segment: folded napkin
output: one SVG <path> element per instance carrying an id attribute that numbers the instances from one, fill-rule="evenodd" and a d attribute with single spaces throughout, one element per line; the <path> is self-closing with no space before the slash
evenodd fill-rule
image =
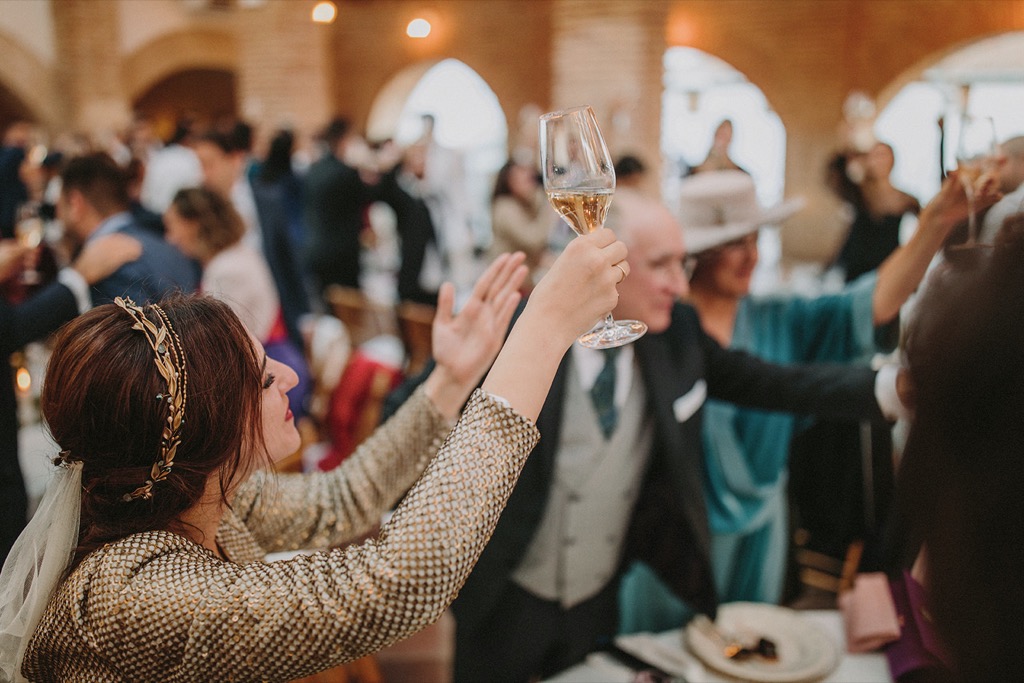
<path id="1" fill-rule="evenodd" d="M 840 594 L 838 601 L 844 624 L 848 651 L 852 653 L 860 653 L 873 651 L 888 643 L 900 639 L 900 623 L 890 588 L 889 578 L 882 572 L 858 574 L 855 578 L 851 589 Z"/>

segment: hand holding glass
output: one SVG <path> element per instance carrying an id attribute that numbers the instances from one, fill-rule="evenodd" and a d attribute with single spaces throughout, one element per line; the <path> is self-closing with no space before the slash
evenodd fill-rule
<path id="1" fill-rule="evenodd" d="M 975 212 L 975 196 L 985 174 L 994 170 L 998 158 L 997 154 L 998 148 L 992 119 L 987 117 L 964 116 L 961 122 L 956 156 L 959 176 L 965 192 L 968 205 L 968 237 L 961 247 L 968 248 L 976 245 L 977 231 L 977 220 Z"/>
<path id="2" fill-rule="evenodd" d="M 540 119 L 540 146 L 544 185 L 549 201 L 571 228 L 579 235 L 591 233 L 602 227 L 615 189 L 615 176 L 612 161 L 591 107 L 583 106 L 543 115 Z M 648 329 L 645 323 L 633 320 L 615 321 L 609 312 L 601 324 L 577 339 L 581 345 L 593 348 L 611 348 L 621 346 L 640 338 Z"/>

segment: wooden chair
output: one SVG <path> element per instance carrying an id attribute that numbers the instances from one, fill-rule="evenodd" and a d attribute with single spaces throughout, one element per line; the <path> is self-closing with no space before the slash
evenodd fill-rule
<path id="1" fill-rule="evenodd" d="M 395 313 L 394 308 L 371 301 L 360 289 L 330 284 L 324 291 L 324 298 L 333 313 L 345 325 L 353 346 L 357 346 L 378 335 L 396 332 Z"/>
<path id="2" fill-rule="evenodd" d="M 432 325 L 436 312 L 436 308 L 427 304 L 405 301 L 397 306 L 397 316 L 399 331 L 406 353 L 406 361 L 405 372 L 406 376 L 415 376 L 423 369 L 432 354 Z"/>

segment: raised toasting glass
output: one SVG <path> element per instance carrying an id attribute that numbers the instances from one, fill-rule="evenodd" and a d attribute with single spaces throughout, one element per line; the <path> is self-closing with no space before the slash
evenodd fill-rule
<path id="1" fill-rule="evenodd" d="M 615 188 L 615 175 L 611 158 L 591 106 L 581 106 L 542 115 L 540 119 L 540 146 L 544 185 L 549 201 L 570 227 L 580 236 L 602 228 Z M 579 343 L 590 348 L 611 348 L 621 346 L 640 338 L 648 329 L 645 323 L 634 320 L 614 320 L 610 312 L 595 328 L 579 337 Z"/>
<path id="2" fill-rule="evenodd" d="M 966 249 L 977 245 L 977 219 L 975 209 L 975 196 L 985 176 L 995 170 L 998 157 L 998 146 L 992 119 L 988 117 L 972 116 L 964 116 L 961 121 L 956 156 L 959 177 L 964 188 L 968 205 L 968 233 L 966 241 L 960 246 Z"/>

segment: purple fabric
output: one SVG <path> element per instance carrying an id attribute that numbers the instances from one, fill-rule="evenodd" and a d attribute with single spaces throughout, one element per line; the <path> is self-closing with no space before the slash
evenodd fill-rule
<path id="1" fill-rule="evenodd" d="M 904 571 L 901 577 L 891 580 L 890 585 L 901 628 L 900 638 L 887 646 L 885 652 L 893 679 L 898 681 L 901 677 L 914 671 L 929 670 L 949 670 L 949 658 L 945 648 L 938 638 L 928 605 L 928 599 L 924 588 L 911 575 L 909 571 Z"/>

